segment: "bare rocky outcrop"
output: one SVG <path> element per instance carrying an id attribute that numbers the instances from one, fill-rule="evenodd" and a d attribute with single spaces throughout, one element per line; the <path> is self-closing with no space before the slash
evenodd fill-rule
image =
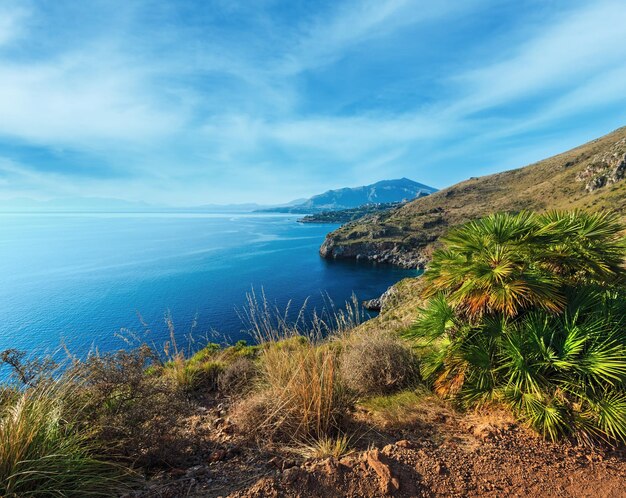
<path id="1" fill-rule="evenodd" d="M 421 251 L 417 248 L 410 250 L 394 242 L 382 241 L 378 242 L 374 241 L 370 242 L 366 241 L 347 244 L 337 243 L 337 240 L 331 236 L 327 236 L 319 251 L 321 256 L 328 259 L 350 259 L 382 264 L 388 264 L 409 269 L 423 269 L 427 261 L 427 259 Z"/>
<path id="2" fill-rule="evenodd" d="M 593 157 L 589 165 L 576 176 L 576 181 L 585 182 L 585 188 L 587 192 L 592 192 L 611 184 L 616 183 L 626 177 L 626 138 L 615 143 L 609 150 Z"/>
<path id="3" fill-rule="evenodd" d="M 382 311 L 388 304 L 394 300 L 398 293 L 398 289 L 395 285 L 391 285 L 380 297 L 364 301 L 362 303 L 365 308 L 371 311 Z"/>

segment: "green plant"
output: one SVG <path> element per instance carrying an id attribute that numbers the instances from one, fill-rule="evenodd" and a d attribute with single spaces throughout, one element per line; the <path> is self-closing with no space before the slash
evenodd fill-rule
<path id="1" fill-rule="evenodd" d="M 361 401 L 359 405 L 367 411 L 374 422 L 386 427 L 405 427 L 415 422 L 419 417 L 419 412 L 424 406 L 424 401 L 428 391 L 424 388 L 421 390 L 406 390 L 388 395 L 370 397 Z"/>
<path id="2" fill-rule="evenodd" d="M 541 215 L 523 211 L 515 215 L 499 213 L 471 222 L 452 230 L 442 239 L 446 248 L 435 251 L 432 262 L 424 277 L 429 283 L 426 293 L 431 296 L 442 291 L 457 312 L 463 312 L 470 318 L 492 313 L 513 317 L 524 310 L 538 308 L 557 313 L 566 305 L 563 290 L 566 284 L 591 283 L 603 284 L 616 282 L 623 277 L 624 242 L 620 234 L 622 229 L 615 216 L 607 213 L 553 212 Z"/>
<path id="3" fill-rule="evenodd" d="M 81 421 L 81 406 L 77 405 L 76 387 L 71 382 L 59 381 L 55 383 L 40 384 L 36 387 L 17 392 L 5 398 L 0 409 L 0 495 L 4 497 L 42 496 L 108 496 L 128 490 L 128 486 L 133 478 L 131 473 L 119 466 L 98 459 L 92 433 Z"/>
<path id="4" fill-rule="evenodd" d="M 409 334 L 421 353 L 422 375 L 440 395 L 451 397 L 466 407 L 495 402 L 505 403 L 521 418 L 547 438 L 555 439 L 563 435 L 574 434 L 585 442 L 601 439 L 609 442 L 626 441 L 626 297 L 620 265 L 624 260 L 624 246 L 620 234 L 621 228 L 610 215 L 574 213 L 550 213 L 540 216 L 525 213 L 514 215 L 499 214 L 461 227 L 445 239 L 448 246 L 435 254 L 432 269 L 427 272 L 431 297 Z M 490 259 L 495 254 L 503 257 Z"/>
<path id="5" fill-rule="evenodd" d="M 187 393 L 193 393 L 203 389 L 208 390 L 214 390 L 217 386 L 219 376 L 224 369 L 224 365 L 221 361 L 209 360 L 200 360 L 194 357 L 187 361 L 182 354 L 178 354 L 171 360 L 165 363 L 163 371 L 166 377 L 171 379 L 177 387 Z"/>

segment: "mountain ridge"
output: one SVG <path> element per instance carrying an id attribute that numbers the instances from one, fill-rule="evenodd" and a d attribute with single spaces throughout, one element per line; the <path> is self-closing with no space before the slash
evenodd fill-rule
<path id="1" fill-rule="evenodd" d="M 328 211 L 352 209 L 367 205 L 395 203 L 407 201 L 434 193 L 437 189 L 404 177 L 399 179 L 382 180 L 372 184 L 355 187 L 347 187 L 329 190 L 311 197 L 301 204 L 293 204 L 289 207 L 264 209 L 263 212 L 284 212 L 304 214 Z"/>
<path id="2" fill-rule="evenodd" d="M 386 212 L 369 215 L 349 223 L 330 233 L 320 248 L 320 255 L 326 258 L 364 260 L 392 264 L 405 267 L 422 268 L 428 260 L 438 238 L 451 227 L 497 211 L 566 209 L 611 210 L 626 219 L 626 127 L 622 127 L 606 135 L 570 150 L 526 166 L 478 178 L 474 177 L 432 194 Z"/>

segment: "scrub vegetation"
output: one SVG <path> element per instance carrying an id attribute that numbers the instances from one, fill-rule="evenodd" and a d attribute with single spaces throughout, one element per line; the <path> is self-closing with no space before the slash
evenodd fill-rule
<path id="1" fill-rule="evenodd" d="M 306 319 L 304 310 L 293 324 L 262 295 L 250 294 L 248 307 L 240 314 L 254 342 L 240 341 L 231 346 L 209 344 L 191 355 L 178 349 L 173 336 L 162 352 L 146 345 L 133 349 L 69 360 L 61 368 L 48 358 L 32 360 L 19 351 L 4 351 L 1 361 L 14 373 L 0 393 L 0 495 L 5 496 L 61 496 L 118 495 L 141 489 L 156 475 L 203 467 L 198 462 L 219 462 L 242 450 L 219 446 L 236 439 L 258 458 L 267 458 L 283 471 L 304 462 L 326 461 L 331 473 L 339 460 L 357 471 L 362 460 L 373 469 L 390 494 L 397 485 L 376 446 L 381 431 L 412 431 L 433 420 L 444 425 L 469 413 L 503 413 L 549 441 L 565 440 L 596 448 L 618 447 L 626 442 L 626 298 L 623 266 L 626 253 L 620 219 L 605 212 L 557 211 L 540 214 L 523 211 L 516 214 L 498 213 L 449 230 L 418 285 L 400 284 L 396 300 L 381 316 L 365 323 L 357 302 Z M 470 430 L 482 435 L 485 424 L 475 423 Z M 399 440 L 398 447 L 408 451 L 413 443 Z"/>

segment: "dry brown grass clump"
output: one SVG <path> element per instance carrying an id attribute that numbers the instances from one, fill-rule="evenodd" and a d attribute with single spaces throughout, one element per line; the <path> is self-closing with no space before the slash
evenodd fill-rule
<path id="1" fill-rule="evenodd" d="M 267 345 L 260 358 L 260 374 L 261 390 L 254 396 L 244 401 L 239 407 L 236 414 L 236 420 L 245 431 L 283 441 L 300 441 L 319 438 L 337 430 L 350 405 L 350 400 L 340 379 L 338 355 L 334 349 L 295 336 L 285 341 Z"/>
<path id="2" fill-rule="evenodd" d="M 347 387 L 359 395 L 366 396 L 390 394 L 415 384 L 418 379 L 417 359 L 409 347 L 398 338 L 389 335 L 377 334 L 364 334 L 360 333 L 353 336 L 345 345 L 341 360 L 341 374 Z"/>
<path id="3" fill-rule="evenodd" d="M 259 367 L 249 358 L 242 357 L 235 360 L 224 368 L 223 372 L 220 374 L 218 382 L 220 391 L 233 396 L 239 396 L 247 394 L 253 387 L 259 375 Z"/>

